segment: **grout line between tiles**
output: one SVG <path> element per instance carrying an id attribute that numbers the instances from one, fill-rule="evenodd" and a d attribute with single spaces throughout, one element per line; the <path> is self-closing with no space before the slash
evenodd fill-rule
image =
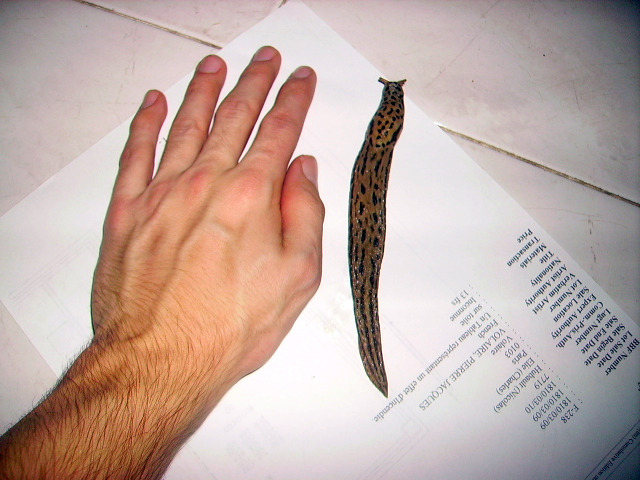
<path id="1" fill-rule="evenodd" d="M 449 128 L 439 123 L 434 123 L 445 132 L 463 139 L 477 144 L 513 158 L 527 164 L 534 166 L 543 170 L 579 184 L 603 194 L 607 195 L 640 208 L 640 203 L 602 188 L 566 173 L 555 169 L 514 153 L 491 144 L 467 135 Z"/>
<path id="2" fill-rule="evenodd" d="M 520 161 L 579 184 L 603 194 L 607 195 L 640 208 L 640 203 L 615 193 L 602 188 L 566 173 L 547 166 L 494 145 L 467 135 L 435 122 L 437 126 L 447 133 L 451 134 L 463 139 L 477 144 L 503 154 Z M 78 3 L 88 6 L 141 23 L 166 32 L 177 35 L 186 39 L 194 41 L 219 50 L 224 47 L 210 42 L 158 24 L 132 16 L 87 0 L 72 0 Z M 288 0 L 282 0 L 277 8 L 282 7 Z"/>
<path id="3" fill-rule="evenodd" d="M 72 0 L 78 3 L 98 9 L 133 21 L 144 24 L 151 27 L 173 34 L 177 35 L 186 39 L 200 43 L 218 50 L 222 49 L 222 46 L 210 42 L 161 25 L 115 10 L 86 0 Z"/>

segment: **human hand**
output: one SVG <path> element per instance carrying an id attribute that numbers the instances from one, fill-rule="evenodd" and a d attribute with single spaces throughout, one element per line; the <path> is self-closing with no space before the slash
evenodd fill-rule
<path id="1" fill-rule="evenodd" d="M 324 209 L 317 190 L 317 164 L 312 157 L 298 157 L 287 169 L 313 96 L 316 80 L 314 71 L 307 67 L 298 68 L 283 85 L 275 103 L 262 122 L 252 146 L 238 163 L 280 66 L 280 54 L 269 46 L 258 51 L 231 93 L 216 110 L 212 130 L 209 126 L 227 72 L 223 61 L 215 56 L 206 57 L 200 64 L 174 122 L 156 176 L 152 176 L 157 138 L 168 108 L 161 92 L 151 91 L 133 120 L 104 227 L 104 238 L 94 280 L 92 310 L 95 335 L 94 343 L 135 345 L 143 355 L 168 357 L 187 371 L 214 372 L 223 364 L 230 383 L 260 367 L 273 353 L 319 285 L 321 269 L 321 238 Z"/>
<path id="2" fill-rule="evenodd" d="M 163 94 L 150 90 L 133 120 L 105 222 L 103 242 L 93 284 L 92 313 L 95 336 L 48 397 L 0 438 L 0 478 L 160 478 L 182 444 L 201 423 L 224 393 L 241 377 L 260 367 L 273 353 L 319 285 L 321 265 L 321 239 L 324 208 L 317 191 L 317 164 L 312 157 L 299 157 L 289 164 L 317 83 L 314 72 L 306 66 L 295 71 L 283 85 L 272 109 L 264 118 L 253 143 L 239 163 L 243 151 L 279 69 L 280 55 L 268 46 L 258 51 L 230 94 L 217 109 L 211 131 L 210 124 L 227 70 L 222 59 L 212 55 L 201 61 L 174 122 L 157 173 L 153 176 L 155 149 L 167 108 Z"/>

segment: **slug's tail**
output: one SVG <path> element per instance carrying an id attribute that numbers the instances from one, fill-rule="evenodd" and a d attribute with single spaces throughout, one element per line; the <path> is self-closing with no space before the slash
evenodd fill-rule
<path id="1" fill-rule="evenodd" d="M 388 397 L 388 386 L 386 374 L 384 370 L 384 365 L 382 371 L 373 373 L 367 372 L 370 379 L 375 386 L 387 399 Z"/>
<path id="2" fill-rule="evenodd" d="M 359 338 L 359 349 L 365 371 L 367 375 L 376 388 L 386 397 L 388 397 L 388 383 L 383 358 L 381 346 L 374 338 L 369 338 L 363 339 Z"/>

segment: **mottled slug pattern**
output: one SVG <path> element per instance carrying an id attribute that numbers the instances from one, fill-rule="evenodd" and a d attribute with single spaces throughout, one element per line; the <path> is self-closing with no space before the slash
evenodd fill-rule
<path id="1" fill-rule="evenodd" d="M 384 86 L 381 102 L 369 125 L 363 145 L 353 167 L 350 192 L 349 229 L 349 261 L 351 285 L 359 344 L 359 350 L 366 373 L 375 386 L 388 397 L 388 384 L 383 360 L 378 310 L 378 285 L 384 251 L 386 226 L 386 199 L 389 175 L 394 147 L 402 131 L 404 114 L 404 96 L 402 87 L 406 80 L 391 82 L 381 78 L 379 80 Z"/>

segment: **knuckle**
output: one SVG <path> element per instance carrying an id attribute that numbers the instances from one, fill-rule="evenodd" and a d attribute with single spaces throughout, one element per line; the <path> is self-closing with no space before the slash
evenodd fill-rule
<path id="1" fill-rule="evenodd" d="M 130 201 L 125 197 L 114 195 L 111 201 L 105 221 L 104 226 L 104 233 L 112 237 L 120 237 L 126 234 L 130 228 L 132 213 L 132 206 Z"/>
<path id="2" fill-rule="evenodd" d="M 139 148 L 139 142 L 129 140 L 125 146 L 120 156 L 119 163 L 119 175 L 123 175 L 123 172 L 129 169 L 135 165 L 139 162 L 145 160 L 144 151 Z"/>
<path id="3" fill-rule="evenodd" d="M 148 129 L 149 120 L 147 116 L 142 113 L 147 113 L 143 111 L 135 115 L 132 120 L 130 126 L 130 133 L 139 131 Z"/>
<path id="4" fill-rule="evenodd" d="M 227 230 L 234 231 L 243 228 L 256 221 L 264 220 L 264 215 L 268 215 L 271 199 L 273 193 L 271 188 L 259 170 L 252 168 L 247 168 L 234 172 L 231 180 L 214 193 L 217 205 L 223 205 L 227 208 L 216 208 L 214 214 L 216 222 L 224 226 Z"/>
<path id="5" fill-rule="evenodd" d="M 297 134 L 300 129 L 300 122 L 298 118 L 287 110 L 280 109 L 278 110 L 274 110 L 267 115 L 263 121 L 263 126 L 278 133 L 273 135 L 277 135 L 282 133 L 291 134 Z"/>
<path id="6" fill-rule="evenodd" d="M 244 168 L 243 170 L 236 180 L 234 192 L 237 199 L 247 203 L 250 206 L 270 196 L 271 192 L 270 184 L 266 180 L 263 173 L 259 170 L 254 168 Z"/>
<path id="7" fill-rule="evenodd" d="M 248 117 L 254 117 L 259 113 L 257 108 L 247 100 L 236 96 L 229 96 L 220 106 L 216 114 L 216 118 L 224 121 L 240 119 L 244 119 Z"/>
<path id="8" fill-rule="evenodd" d="M 296 274 L 292 277 L 301 290 L 315 292 L 320 284 L 322 271 L 321 260 L 321 254 L 315 249 L 309 249 L 298 254 L 296 258 Z"/>
<path id="9" fill-rule="evenodd" d="M 268 62 L 251 62 L 241 75 L 238 83 L 245 83 L 254 86 L 263 86 L 266 82 L 271 83 L 271 79 L 275 76 L 276 72 L 274 70 L 272 65 Z"/>
<path id="10" fill-rule="evenodd" d="M 315 192 L 316 201 L 311 203 L 311 208 L 314 215 L 319 219 L 321 224 L 323 223 L 325 218 L 326 210 L 324 203 Z"/>
<path id="11" fill-rule="evenodd" d="M 158 213 L 158 206 L 162 203 L 173 188 L 173 181 L 153 181 L 148 187 L 145 193 L 145 199 L 143 207 L 141 211 L 145 218 L 150 218 Z"/>
<path id="12" fill-rule="evenodd" d="M 297 81 L 293 82 L 290 81 L 285 84 L 283 92 L 287 96 L 294 101 L 301 101 L 306 102 L 310 92 L 309 86 L 307 82 L 301 82 Z"/>
<path id="13" fill-rule="evenodd" d="M 134 149 L 129 143 L 124 149 L 120 157 L 119 165 L 120 169 L 126 169 L 135 159 Z"/>
<path id="14" fill-rule="evenodd" d="M 207 79 L 201 78 L 201 76 L 196 75 L 196 77 L 191 81 L 186 90 L 185 94 L 185 98 L 195 97 L 200 98 L 205 98 L 209 96 L 211 92 L 212 88 L 212 84 Z"/>
<path id="15" fill-rule="evenodd" d="M 215 175 L 211 168 L 205 166 L 191 170 L 186 180 L 186 194 L 190 202 L 196 201 L 199 199 L 206 198 L 212 190 L 215 179 Z"/>
<path id="16" fill-rule="evenodd" d="M 208 126 L 197 120 L 191 117 L 177 118 L 172 127 L 171 132 L 171 136 L 188 137 L 196 137 L 201 138 L 207 135 L 208 131 Z"/>

